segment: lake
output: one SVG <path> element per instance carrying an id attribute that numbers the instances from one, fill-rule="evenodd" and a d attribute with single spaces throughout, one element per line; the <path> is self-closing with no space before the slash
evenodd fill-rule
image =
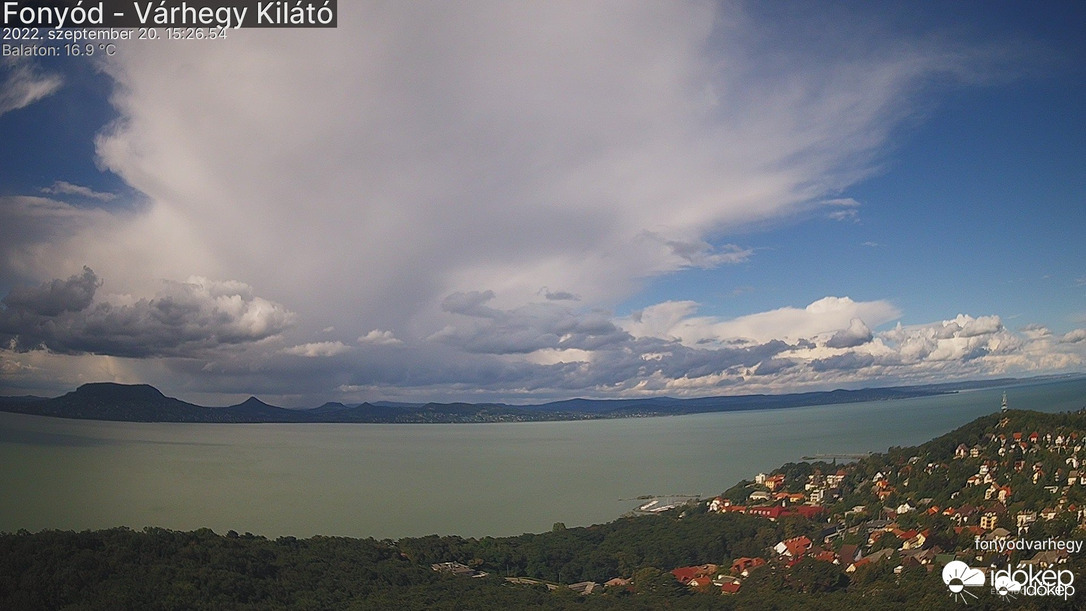
<path id="1" fill-rule="evenodd" d="M 652 494 L 716 495 L 740 480 L 808 455 L 861 453 L 921 443 L 998 409 L 1005 389 L 1012 408 L 1053 412 L 1086 408 L 1086 377 L 904 400 L 655 418 L 536 423 L 409 425 L 349 424 L 221 424 L 131 423 L 68 420 L 0 412 L 0 531 L 155 526 L 185 530 L 209 527 L 222 534 L 231 529 L 274 537 L 324 535 L 387 538 L 440 534 L 504 536 L 549 530 L 556 521 L 571 526 L 607 522 L 637 506 L 636 496 Z"/>

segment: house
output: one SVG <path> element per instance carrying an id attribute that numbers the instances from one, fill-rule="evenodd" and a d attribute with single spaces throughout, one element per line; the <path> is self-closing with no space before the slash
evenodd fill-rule
<path id="1" fill-rule="evenodd" d="M 703 577 L 711 578 L 717 572 L 718 566 L 710 563 L 704 565 L 683 567 L 672 570 L 671 573 L 679 582 L 685 585 L 689 585 L 690 581 Z"/>
<path id="2" fill-rule="evenodd" d="M 847 473 L 844 469 L 840 469 L 836 474 L 826 476 L 825 478 L 827 486 L 832 488 L 834 487 L 838 487 L 842 484 L 844 480 L 847 475 Z"/>
<path id="3" fill-rule="evenodd" d="M 875 564 L 887 560 L 894 554 L 895 550 L 889 549 L 884 549 L 864 557 L 848 566 L 845 570 L 846 573 L 853 573 L 859 568 L 868 564 Z"/>
<path id="4" fill-rule="evenodd" d="M 852 544 L 843 544 L 838 552 L 838 563 L 847 566 L 858 560 L 860 557 L 860 549 L 858 545 Z"/>
<path id="5" fill-rule="evenodd" d="M 722 593 L 727 594 L 737 594 L 742 584 L 738 583 L 726 583 L 720 586 Z"/>
<path id="6" fill-rule="evenodd" d="M 766 564 L 766 562 L 763 558 L 757 557 L 753 558 L 749 557 L 742 557 L 735 560 L 730 567 L 730 572 L 743 577 L 748 577 L 751 571 Z"/>
<path id="7" fill-rule="evenodd" d="M 1022 511 L 1017 514 L 1016 519 L 1016 524 L 1019 535 L 1026 533 L 1030 527 L 1037 519 L 1037 513 L 1032 511 Z"/>
<path id="8" fill-rule="evenodd" d="M 799 515 L 809 519 L 813 519 L 825 511 L 825 507 L 810 505 L 801 505 L 793 507 L 785 512 L 785 515 Z"/>
<path id="9" fill-rule="evenodd" d="M 994 512 L 986 512 L 981 516 L 979 524 L 982 529 L 988 530 L 992 530 L 996 528 L 998 517 Z"/>
<path id="10" fill-rule="evenodd" d="M 710 576 L 699 576 L 691 579 L 685 584 L 691 587 L 697 588 L 701 587 L 713 587 L 713 578 Z"/>
<path id="11" fill-rule="evenodd" d="M 767 518 L 774 521 L 780 517 L 785 511 L 784 507 L 777 505 L 773 505 L 771 506 L 762 506 L 750 507 L 746 510 L 748 514 Z"/>
<path id="12" fill-rule="evenodd" d="M 708 512 L 722 512 L 726 510 L 724 509 L 732 505 L 731 500 L 720 497 L 717 497 L 708 503 Z"/>
<path id="13" fill-rule="evenodd" d="M 456 562 L 444 562 L 442 563 L 435 563 L 431 565 L 433 571 L 450 574 L 457 576 L 472 577 L 484 577 L 488 574 L 484 572 L 478 572 L 471 568 L 463 564 Z"/>
<path id="14" fill-rule="evenodd" d="M 785 481 L 785 476 L 782 474 L 778 474 L 771 476 L 767 477 L 764 484 L 770 491 L 774 491 L 779 488 L 783 488 Z"/>
<path id="15" fill-rule="evenodd" d="M 919 549 L 923 547 L 927 540 L 928 535 L 931 532 L 926 530 L 906 539 L 902 537 L 904 541 L 902 545 L 902 549 Z"/>
<path id="16" fill-rule="evenodd" d="M 902 553 L 903 558 L 914 560 L 921 565 L 928 565 L 935 561 L 935 559 L 941 549 L 938 546 L 931 549 L 913 549 L 903 552 Z"/>
<path id="17" fill-rule="evenodd" d="M 602 592 L 604 586 L 595 582 L 581 582 L 572 584 L 567 587 L 579 595 L 586 595 L 594 593 Z"/>
<path id="18" fill-rule="evenodd" d="M 788 494 L 784 497 L 789 503 L 794 504 L 800 504 L 804 503 L 808 499 L 804 493 L 791 493 L 793 494 Z"/>
<path id="19" fill-rule="evenodd" d="M 812 545 L 812 541 L 805 536 L 799 536 L 779 542 L 772 550 L 778 555 L 797 559 L 803 557 Z"/>

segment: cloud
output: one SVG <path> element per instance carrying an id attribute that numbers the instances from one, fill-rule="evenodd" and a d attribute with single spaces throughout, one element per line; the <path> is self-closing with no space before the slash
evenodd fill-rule
<path id="1" fill-rule="evenodd" d="M 444 311 L 465 316 L 481 318 L 495 318 L 501 316 L 500 312 L 484 305 L 495 298 L 495 294 L 492 290 L 481 291 L 459 292 L 450 294 L 442 300 L 441 307 Z"/>
<path id="2" fill-rule="evenodd" d="M 239 31 L 215 45 L 127 47 L 101 63 L 118 117 L 96 140 L 97 161 L 146 198 L 146 205 L 73 206 L 107 201 L 110 195 L 58 179 L 43 194 L 0 198 L 1 283 L 29 280 L 37 286 L 10 293 L 0 319 L 5 367 L 22 372 L 56 370 L 60 353 L 84 355 L 85 373 L 116 366 L 115 375 L 174 376 L 192 387 L 236 391 L 327 392 L 332 389 L 448 398 L 489 392 L 496 398 L 534 394 L 709 394 L 747 389 L 802 388 L 867 379 L 911 379 L 937 370 L 946 375 L 1075 364 L 1084 341 L 1012 333 L 991 316 L 877 331 L 903 315 L 891 301 L 834 297 L 731 317 L 698 314 L 710 306 L 683 300 L 660 301 L 626 317 L 610 313 L 653 280 L 676 272 L 758 262 L 754 250 L 734 238 L 754 226 L 823 213 L 854 221 L 860 204 L 840 194 L 876 172 L 892 135 L 917 112 L 916 95 L 938 83 L 977 83 L 990 77 L 1001 53 L 933 36 L 890 31 L 872 19 L 822 19 L 812 28 L 804 14 L 761 15 L 758 4 L 695 2 L 657 3 L 351 3 L 351 17 L 334 30 Z M 13 62 L 3 99 L 13 108 L 53 92 L 60 81 Z M 107 280 L 85 305 L 69 273 L 85 264 Z"/>
<path id="3" fill-rule="evenodd" d="M 859 222 L 859 208 L 861 204 L 853 198 L 839 198 L 835 199 L 827 200 L 821 203 L 831 209 L 826 214 L 830 220 Z"/>
<path id="4" fill-rule="evenodd" d="M 34 196 L 0 196 L 0 277 L 9 282 L 20 276 L 37 276 L 47 268 L 60 265 L 69 268 L 74 264 L 67 256 L 72 255 L 69 241 L 75 236 L 87 233 L 97 234 L 99 239 L 117 223 L 117 217 L 101 209 L 78 207 L 52 199 Z"/>
<path id="5" fill-rule="evenodd" d="M 670 240 L 665 242 L 674 254 L 685 261 L 687 266 L 704 269 L 711 269 L 724 264 L 734 264 L 747 261 L 754 251 L 748 249 L 744 249 L 733 244 L 727 244 L 717 248 L 702 240 L 692 241 L 684 241 Z"/>
<path id="6" fill-rule="evenodd" d="M 787 307 L 765 312 L 728 319 L 693 315 L 698 305 L 692 302 L 667 302 L 639 312 L 622 323 L 624 328 L 633 334 L 664 338 L 679 338 L 686 346 L 707 342 L 744 342 L 763 343 L 775 339 L 791 342 L 819 339 L 828 335 L 831 342 L 844 345 L 867 338 L 870 332 L 868 325 L 877 326 L 891 321 L 900 316 L 900 311 L 887 301 L 857 302 L 847 297 L 834 297 L 830 296 L 813 302 L 804 308 Z"/>
<path id="7" fill-rule="evenodd" d="M 567 291 L 551 291 L 544 286 L 538 293 L 544 296 L 547 300 L 558 301 L 579 301 L 582 299 L 577 295 Z"/>
<path id="8" fill-rule="evenodd" d="M 553 303 L 535 303 L 508 310 L 499 310 L 482 305 L 494 298 L 493 291 L 450 294 L 442 303 L 445 310 L 469 319 L 453 321 L 443 329 L 431 335 L 428 339 L 457 347 L 468 352 L 498 354 L 525 354 L 543 350 L 596 350 L 629 340 L 630 336 L 614 324 L 610 317 L 599 313 L 580 313 Z"/>
<path id="9" fill-rule="evenodd" d="M 1086 329 L 1080 329 L 1071 330 L 1060 338 L 1060 342 L 1069 344 L 1082 342 L 1086 341 Z"/>
<path id="10" fill-rule="evenodd" d="M 271 294 L 289 297 L 309 332 L 331 325 L 355 338 L 371 329 L 435 331 L 446 325 L 440 303 L 450 293 L 493 290 L 496 304 L 509 309 L 530 302 L 541 285 L 558 287 L 589 305 L 607 307 L 637 291 L 644 279 L 688 268 L 708 268 L 750 260 L 751 249 L 719 239 L 732 229 L 800 213 L 876 171 L 875 159 L 897 124 L 910 113 L 909 94 L 929 85 L 934 74 L 973 79 L 991 59 L 928 39 L 891 39 L 855 20 L 837 23 L 818 40 L 805 40 L 802 20 L 762 19 L 739 4 L 685 3 L 622 3 L 592 6 L 558 3 L 417 6 L 364 4 L 335 31 L 289 31 L 272 41 L 256 32 L 239 32 L 225 44 L 186 48 L 185 53 L 159 47 L 116 55 L 103 66 L 116 83 L 113 101 L 121 117 L 96 145 L 103 164 L 151 199 L 149 214 L 169 220 L 138 228 L 162 248 L 135 262 L 82 241 L 108 277 L 128 280 L 155 266 L 159 278 L 196 274 L 239 278 Z M 267 62 L 270 52 L 290 60 Z"/>
<path id="11" fill-rule="evenodd" d="M 359 337 L 357 341 L 362 344 L 383 345 L 396 345 L 403 344 L 403 341 L 395 337 L 391 331 L 374 329 Z"/>
<path id="12" fill-rule="evenodd" d="M 335 340 L 296 344 L 283 349 L 281 342 L 256 340 L 215 346 L 206 339 L 168 344 L 144 324 L 127 327 L 145 344 L 158 347 L 163 356 L 186 356 L 148 362 L 145 353 L 112 349 L 110 353 L 130 358 L 80 357 L 81 371 L 155 383 L 156 377 L 209 392 L 251 393 L 254 388 L 288 397 L 282 403 L 312 404 L 314 396 L 348 401 L 387 398 L 410 400 L 534 400 L 575 396 L 626 397 L 663 395 L 688 396 L 781 392 L 942 381 L 1019 373 L 1079 370 L 1084 362 L 1086 341 L 1062 343 L 1062 337 L 1029 329 L 1016 333 L 1001 327 L 993 333 L 964 336 L 961 329 L 986 318 L 961 315 L 953 320 L 875 331 L 853 319 L 803 340 L 783 339 L 790 329 L 764 340 L 708 341 L 689 345 L 678 337 L 640 335 L 627 329 L 665 330 L 697 316 L 697 304 L 670 302 L 643 309 L 640 328 L 606 313 L 545 301 L 508 309 L 476 306 L 489 300 L 484 293 L 458 301 L 477 316 L 459 314 L 427 341 L 401 342 L 388 331 L 372 329 L 354 347 Z M 32 367 L 59 367 L 56 352 L 0 350 L 0 363 L 18 380 L 29 378 Z M 843 297 L 814 302 L 830 310 L 849 304 Z M 94 310 L 100 301 L 98 294 L 85 311 L 61 313 L 57 320 Z M 244 293 L 238 286 L 228 282 L 223 294 Z M 146 309 L 136 298 L 128 298 L 128 305 Z M 108 301 L 118 308 L 123 300 L 115 295 Z M 726 325 L 735 321 L 713 318 L 714 324 Z M 183 320 L 200 320 L 199 316 L 185 315 Z M 962 327 L 947 335 L 946 328 Z M 864 329 L 872 336 L 866 343 Z"/>
<path id="13" fill-rule="evenodd" d="M 193 277 L 186 282 L 168 282 L 154 298 L 135 298 L 119 295 L 96 298 L 97 289 L 103 284 L 90 268 L 84 267 L 83 274 L 71 277 L 66 281 L 55 280 L 35 287 L 13 289 L 3 300 L 4 309 L 0 313 L 0 340 L 16 351 L 48 350 L 64 354 L 95 354 L 131 357 L 190 356 L 219 347 L 257 342 L 279 334 L 291 325 L 295 315 L 282 306 L 253 295 L 250 287 L 242 283 Z"/>
<path id="14" fill-rule="evenodd" d="M 294 346 L 281 350 L 285 354 L 313 358 L 328 357 L 337 356 L 349 352 L 351 348 L 339 341 L 326 341 L 324 342 L 317 342 Z"/>
<path id="15" fill-rule="evenodd" d="M 826 346 L 832 348 L 852 348 L 870 342 L 873 338 L 872 332 L 862 320 L 856 318 L 851 320 L 847 329 L 840 330 L 834 333 L 826 343 Z"/>
<path id="16" fill-rule="evenodd" d="M 23 108 L 57 91 L 63 84 L 63 80 L 59 75 L 43 73 L 30 61 L 15 57 L 11 57 L 4 60 L 2 66 L 6 76 L 0 88 L 0 115 Z"/>
<path id="17" fill-rule="evenodd" d="M 99 192 L 87 187 L 73 184 L 65 181 L 57 181 L 51 186 L 40 189 L 44 193 L 54 195 L 70 195 L 107 202 L 114 200 L 117 196 L 113 193 Z"/>
<path id="18" fill-rule="evenodd" d="M 101 283 L 96 274 L 89 268 L 84 266 L 82 274 L 72 276 L 65 281 L 57 279 L 36 287 L 17 287 L 11 290 L 2 302 L 7 311 L 24 313 L 31 316 L 55 317 L 65 312 L 78 312 L 88 307 Z"/>

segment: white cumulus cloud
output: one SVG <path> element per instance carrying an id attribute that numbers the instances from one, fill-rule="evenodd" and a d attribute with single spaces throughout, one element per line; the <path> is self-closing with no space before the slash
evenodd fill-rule
<path id="1" fill-rule="evenodd" d="M 337 356 L 346 353 L 350 351 L 350 347 L 338 341 L 327 341 L 323 342 L 316 342 L 299 345 L 283 349 L 283 353 L 291 355 L 313 358 Z"/>

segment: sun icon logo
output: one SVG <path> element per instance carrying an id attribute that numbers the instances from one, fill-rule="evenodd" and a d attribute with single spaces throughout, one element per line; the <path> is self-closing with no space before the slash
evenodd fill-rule
<path id="1" fill-rule="evenodd" d="M 1015 594 L 1021 592 L 1023 585 L 1014 579 L 1006 575 L 999 575 L 994 578 L 993 588 L 997 594 L 1007 600 L 1015 598 Z"/>
<path id="2" fill-rule="evenodd" d="M 977 599 L 976 595 L 966 590 L 965 587 L 983 586 L 985 581 L 984 573 L 967 565 L 963 562 L 955 560 L 950 562 L 943 568 L 942 575 L 943 580 L 954 598 L 968 604 L 967 595 Z"/>

